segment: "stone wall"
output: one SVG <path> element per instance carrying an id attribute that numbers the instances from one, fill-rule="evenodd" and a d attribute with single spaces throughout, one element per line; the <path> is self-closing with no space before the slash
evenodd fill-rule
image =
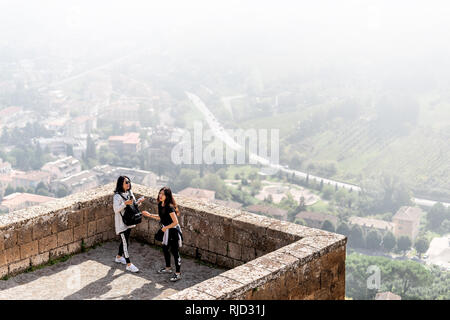
<path id="1" fill-rule="evenodd" d="M 111 196 L 112 185 L 108 185 L 91 191 L 72 195 L 64 198 L 4 215 L 0 215 L 0 278 L 9 275 L 14 275 L 24 271 L 30 267 L 45 264 L 51 259 L 56 259 L 65 255 L 80 252 L 83 242 L 85 247 L 90 247 L 98 243 L 115 238 Z"/>
<path id="2" fill-rule="evenodd" d="M 180 224 L 183 232 L 184 240 L 181 252 L 189 256 L 230 269 L 220 275 L 172 295 L 169 299 L 345 299 L 345 246 L 347 240 L 344 236 L 273 219 L 243 211 L 180 196 L 175 196 L 181 212 Z M 83 242 L 86 247 L 115 238 L 112 199 L 113 183 L 102 187 L 0 217 L 0 276 L 17 274 L 32 266 L 39 265 L 66 254 L 79 252 Z M 143 222 L 133 229 L 131 237 L 154 245 L 154 236 L 160 224 L 152 219 L 143 218 Z M 148 197 L 142 207 L 157 214 L 156 196 L 159 190 L 133 184 L 134 195 Z"/>
<path id="3" fill-rule="evenodd" d="M 345 299 L 345 269 L 346 237 L 341 235 L 273 219 L 236 209 L 228 208 L 190 198 L 186 198 L 178 195 L 176 199 L 181 212 L 180 224 L 183 232 L 184 240 L 181 252 L 188 255 L 219 266 L 230 268 L 230 270 L 171 296 L 171 299 Z M 154 236 L 160 225 L 154 219 L 145 221 L 132 231 L 132 236 L 148 243 L 154 243 Z M 139 186 L 135 188 L 135 194 L 147 196 L 152 195 L 143 205 L 153 213 L 157 213 L 156 200 L 157 190 Z"/>

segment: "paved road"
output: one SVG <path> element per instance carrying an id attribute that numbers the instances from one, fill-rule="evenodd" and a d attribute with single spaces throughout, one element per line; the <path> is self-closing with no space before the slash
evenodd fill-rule
<path id="1" fill-rule="evenodd" d="M 203 115 L 205 117 L 206 121 L 216 137 L 223 141 L 228 147 L 235 151 L 241 150 L 242 146 L 237 143 L 226 131 L 200 98 L 194 94 L 186 91 L 185 93 L 195 106 Z M 285 166 L 275 163 L 271 163 L 270 160 L 263 158 L 253 153 L 249 153 L 250 159 L 276 170 L 281 170 L 281 171 L 292 175 L 293 174 L 297 177 L 302 177 L 306 179 L 307 173 L 296 170 L 289 169 Z M 317 176 L 309 174 L 309 179 L 319 182 L 323 179 L 324 184 L 330 184 L 334 186 L 336 185 L 340 188 L 356 191 L 360 191 L 362 189 L 357 185 L 338 181 Z M 425 199 L 413 198 L 411 199 L 417 204 L 429 207 L 433 206 L 437 201 Z M 450 208 L 450 203 L 445 203 L 444 201 L 443 205 Z"/>

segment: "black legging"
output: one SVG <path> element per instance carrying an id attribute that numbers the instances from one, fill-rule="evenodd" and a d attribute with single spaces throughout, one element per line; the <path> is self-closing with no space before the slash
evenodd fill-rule
<path id="1" fill-rule="evenodd" d="M 119 248 L 119 252 L 118 255 L 120 256 L 124 256 L 127 263 L 131 263 L 130 262 L 128 251 L 129 238 L 130 236 L 131 230 L 130 228 L 125 231 L 119 234 L 121 239 Z"/>
<path id="2" fill-rule="evenodd" d="M 178 273 L 180 272 L 180 268 L 181 260 L 179 253 L 179 247 L 178 240 L 173 239 L 175 240 L 170 240 L 168 241 L 168 245 L 162 245 L 165 260 L 167 268 L 171 267 L 171 258 L 169 250 L 169 246 L 174 257 L 176 270 L 177 274 Z"/>

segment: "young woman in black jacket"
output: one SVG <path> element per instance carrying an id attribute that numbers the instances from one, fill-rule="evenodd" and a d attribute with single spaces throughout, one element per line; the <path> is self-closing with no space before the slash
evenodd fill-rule
<path id="1" fill-rule="evenodd" d="M 178 219 L 180 215 L 178 208 L 172 194 L 171 189 L 167 187 L 163 187 L 159 192 L 158 197 L 158 215 L 152 215 L 145 211 L 142 213 L 146 216 L 160 221 L 163 227 L 161 229 L 164 233 L 162 245 L 166 266 L 158 270 L 158 273 L 169 274 L 172 272 L 171 267 L 171 258 L 170 251 L 175 259 L 175 272 L 169 281 L 177 281 L 181 279 L 181 273 L 180 268 L 181 260 L 179 250 L 182 244 L 182 234 Z"/>

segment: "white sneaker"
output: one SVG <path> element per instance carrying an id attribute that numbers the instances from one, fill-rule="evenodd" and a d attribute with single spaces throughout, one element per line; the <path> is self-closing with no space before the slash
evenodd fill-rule
<path id="1" fill-rule="evenodd" d="M 115 262 L 118 263 L 126 264 L 126 260 L 123 256 L 120 258 L 115 257 L 117 258 L 115 258 Z"/>
<path id="2" fill-rule="evenodd" d="M 140 270 L 133 264 L 132 263 L 129 267 L 127 264 L 126 270 L 134 273 L 138 272 Z"/>

